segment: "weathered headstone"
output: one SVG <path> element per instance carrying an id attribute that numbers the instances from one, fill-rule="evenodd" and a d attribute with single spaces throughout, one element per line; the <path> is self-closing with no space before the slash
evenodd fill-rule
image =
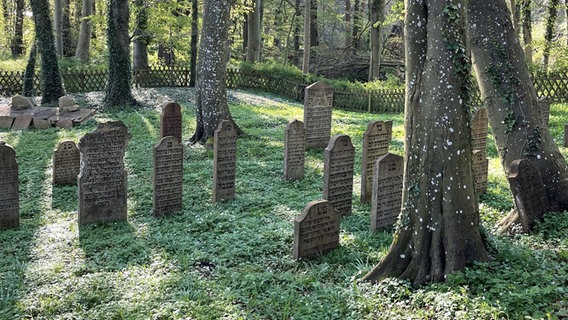
<path id="1" fill-rule="evenodd" d="M 10 129 L 14 120 L 15 119 L 9 116 L 0 116 L 0 129 Z"/>
<path id="2" fill-rule="evenodd" d="M 508 178 L 510 186 L 524 231 L 529 231 L 532 227 L 535 221 L 540 219 L 544 213 L 549 210 L 549 202 L 539 172 L 529 160 L 525 159 L 519 159 L 511 162 Z"/>
<path id="3" fill-rule="evenodd" d="M 374 231 L 394 224 L 397 220 L 401 209 L 402 199 L 404 163 L 403 157 L 389 153 L 379 157 L 375 163 L 373 178 L 371 214 L 371 230 Z"/>
<path id="4" fill-rule="evenodd" d="M 340 134 L 332 137 L 324 152 L 324 166 L 323 189 L 323 199 L 328 200 L 334 209 L 342 215 L 347 215 L 351 214 L 352 206 L 353 182 L 354 161 L 355 151 L 349 136 Z"/>
<path id="5" fill-rule="evenodd" d="M 472 166 L 474 177 L 476 195 L 484 194 L 487 190 L 488 174 L 488 165 L 489 161 L 485 156 L 485 152 L 482 150 L 474 150 L 472 156 Z"/>
<path id="6" fill-rule="evenodd" d="M 331 135 L 332 107 L 333 105 L 333 93 L 332 88 L 319 81 L 305 88 L 304 113 L 304 122 L 306 138 L 306 148 L 323 148 L 327 146 Z"/>
<path id="7" fill-rule="evenodd" d="M 11 104 L 12 109 L 16 110 L 20 110 L 29 109 L 33 108 L 34 106 L 33 102 L 28 98 L 20 95 L 17 95 L 12 98 L 12 106 Z"/>
<path id="8" fill-rule="evenodd" d="M 544 97 L 543 96 L 540 100 L 539 98 L 539 105 L 543 122 L 547 127 L 549 123 L 550 114 L 550 110 L 551 104 L 550 100 Z"/>
<path id="9" fill-rule="evenodd" d="M 28 129 L 31 124 L 32 120 L 32 115 L 30 114 L 21 114 L 23 115 L 18 115 L 15 119 L 12 125 L 12 129 L 15 130 L 23 130 Z"/>
<path id="10" fill-rule="evenodd" d="M 0 141 L 0 229 L 17 228 L 19 225 L 19 189 L 18 166 L 15 157 L 15 152 L 13 148 L 2 141 Z"/>
<path id="11" fill-rule="evenodd" d="M 302 179 L 304 176 L 305 152 L 305 131 L 302 121 L 295 120 L 289 123 L 285 131 L 284 161 L 284 176 L 285 180 L 293 180 Z"/>
<path id="12" fill-rule="evenodd" d="M 72 128 L 73 126 L 73 120 L 70 118 L 60 118 L 58 122 L 57 120 L 56 127 L 59 128 Z"/>
<path id="13" fill-rule="evenodd" d="M 363 136 L 363 151 L 362 160 L 361 183 L 361 202 L 366 203 L 371 200 L 372 192 L 372 186 L 373 172 L 376 161 L 380 156 L 387 154 L 392 135 L 392 121 L 375 121 L 368 124 L 368 126 Z"/>
<path id="14" fill-rule="evenodd" d="M 32 124 L 33 122 L 33 127 L 36 129 L 46 129 L 51 128 L 51 124 L 48 119 L 44 119 L 37 117 L 33 117 Z"/>
<path id="15" fill-rule="evenodd" d="M 328 201 L 324 200 L 318 200 L 308 203 L 303 210 L 300 216 L 295 219 L 294 224 L 294 246 L 293 251 L 294 259 L 302 259 L 314 257 L 325 251 L 335 248 L 339 245 L 340 219 L 340 214 L 336 212 Z"/>
<path id="16" fill-rule="evenodd" d="M 172 136 L 177 138 L 178 142 L 182 142 L 182 116 L 181 109 L 180 105 L 175 102 L 167 102 L 162 105 L 162 112 L 160 118 L 160 138 L 168 136 Z"/>
<path id="17" fill-rule="evenodd" d="M 158 144 L 154 146 L 153 151 L 154 164 L 153 183 L 154 187 L 153 200 L 153 212 L 154 216 L 161 216 L 182 210 L 182 196 L 183 190 L 182 186 L 183 168 L 183 147 L 176 137 L 168 136 L 161 139 Z"/>
<path id="18" fill-rule="evenodd" d="M 96 130 L 85 135 L 79 142 L 79 148 L 81 156 L 81 169 L 78 177 L 79 217 L 79 224 L 86 224 L 119 220 L 127 220 L 127 175 L 123 162 L 126 146 L 130 136 L 127 127 L 120 121 L 100 123 Z"/>
<path id="19" fill-rule="evenodd" d="M 76 145 L 73 141 L 64 141 L 59 143 L 57 148 L 53 154 L 53 183 L 60 185 L 77 185 L 77 179 L 80 169 L 80 153 Z"/>
<path id="20" fill-rule="evenodd" d="M 76 105 L 75 101 L 73 97 L 68 95 L 67 95 L 60 97 L 58 100 L 58 104 L 59 108 L 71 107 L 75 105 Z"/>
<path id="21" fill-rule="evenodd" d="M 565 124 L 564 133 L 564 147 L 568 147 L 568 124 Z"/>
<path id="22" fill-rule="evenodd" d="M 235 195 L 236 152 L 237 150 L 237 132 L 235 126 L 230 121 L 224 120 L 219 125 L 214 134 L 214 151 L 213 174 L 213 201 L 215 202 L 233 199 Z"/>
<path id="23" fill-rule="evenodd" d="M 474 119 L 472 126 L 472 150 L 482 150 L 484 156 L 486 153 L 487 140 L 488 130 L 488 119 L 487 110 L 484 108 L 480 108 L 475 111 Z"/>

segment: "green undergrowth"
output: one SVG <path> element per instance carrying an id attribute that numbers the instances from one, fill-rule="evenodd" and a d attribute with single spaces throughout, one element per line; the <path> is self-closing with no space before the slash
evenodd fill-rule
<path id="1" fill-rule="evenodd" d="M 201 146 L 186 147 L 184 152 L 184 210 L 179 214 L 159 219 L 152 217 L 152 148 L 159 134 L 159 112 L 155 109 L 101 111 L 89 122 L 73 129 L 57 130 L 0 131 L 0 137 L 16 149 L 20 173 L 21 225 L 19 229 L 0 232 L 0 319 L 447 319 L 507 319 L 560 318 L 568 314 L 566 299 L 568 283 L 568 213 L 548 214 L 533 235 L 509 238 L 494 235 L 493 225 L 511 209 L 511 197 L 493 145 L 487 146 L 490 159 L 489 190 L 481 199 L 480 209 L 493 260 L 450 276 L 445 283 L 415 289 L 404 281 L 390 279 L 374 286 L 356 282 L 376 264 L 386 252 L 392 240 L 393 230 L 387 229 L 374 234 L 370 232 L 369 206 L 359 202 L 360 165 L 355 166 L 353 213 L 341 222 L 340 247 L 314 260 L 298 262 L 292 259 L 293 222 L 307 202 L 321 198 L 323 166 L 321 149 L 307 151 L 305 180 L 285 182 L 282 178 L 284 128 L 289 120 L 303 118 L 302 105 L 265 94 L 258 96 L 239 91 L 232 93 L 231 110 L 236 121 L 246 133 L 238 142 L 236 199 L 220 203 L 211 203 L 212 153 Z M 128 221 L 78 227 L 77 222 L 77 188 L 51 186 L 52 152 L 58 142 L 69 139 L 76 141 L 96 127 L 96 122 L 123 120 L 132 134 L 125 158 L 128 175 Z M 391 152 L 403 155 L 403 115 L 374 115 L 341 111 L 333 111 L 333 133 L 349 134 L 356 148 L 356 165 L 361 163 L 361 140 L 368 121 L 377 120 L 394 120 Z M 559 139 L 561 125 L 568 122 L 565 105 L 554 105 L 551 116 L 552 133 Z M 195 127 L 193 102 L 182 102 L 184 137 L 189 139 Z"/>

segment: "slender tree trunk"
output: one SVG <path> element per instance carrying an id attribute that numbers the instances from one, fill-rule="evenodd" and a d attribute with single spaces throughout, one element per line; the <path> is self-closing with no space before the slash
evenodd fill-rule
<path id="1" fill-rule="evenodd" d="M 105 106 L 118 106 L 122 107 L 129 106 L 135 106 L 137 103 L 131 93 L 131 81 L 130 42 L 128 26 L 129 26 L 129 4 L 128 0 L 109 0 L 107 23 L 107 45 L 109 49 L 109 54 L 108 65 L 109 71 L 107 85 L 106 85 L 104 102 Z"/>
<path id="2" fill-rule="evenodd" d="M 513 29 L 504 0 L 494 0 L 489 3 L 470 1 L 469 9 L 473 63 L 484 103 L 487 107 L 489 119 L 495 141 L 505 173 L 509 174 L 511 162 L 525 157 L 537 168 L 543 181 L 552 211 L 568 210 L 568 167 L 542 118 L 536 93 L 526 64 L 517 58 L 522 56 L 523 50 Z M 492 26 L 500 25 L 498 31 Z"/>
<path id="3" fill-rule="evenodd" d="M 360 34 L 359 36 L 360 28 L 359 23 L 361 12 L 361 0 L 354 0 L 353 11 L 353 17 L 352 42 L 352 46 L 353 52 L 357 52 L 360 47 Z"/>
<path id="4" fill-rule="evenodd" d="M 242 45 L 243 53 L 245 57 L 245 61 L 246 59 L 246 55 L 248 43 L 249 33 L 248 24 L 249 26 L 249 15 L 246 11 L 243 14 L 243 18 L 242 37 Z"/>
<path id="5" fill-rule="evenodd" d="M 351 46 L 352 42 L 352 32 L 351 11 L 351 0 L 345 0 L 345 11 L 344 20 L 346 32 L 345 35 L 345 47 L 348 48 Z"/>
<path id="6" fill-rule="evenodd" d="M 405 159 L 403 204 L 398 227 L 388 253 L 381 261 L 364 279 L 373 282 L 392 276 L 411 280 L 415 285 L 444 281 L 446 275 L 462 270 L 475 261 L 488 260 L 488 253 L 480 232 L 480 219 L 475 195 L 472 168 L 471 130 L 468 124 L 470 120 L 470 67 L 465 35 L 465 0 L 406 0 L 405 37 L 406 64 L 407 70 L 405 120 Z"/>
<path id="7" fill-rule="evenodd" d="M 380 75 L 380 69 L 382 49 L 383 39 L 383 28 L 381 25 L 385 20 L 385 4 L 384 0 L 372 0 L 370 3 L 371 28 L 370 33 L 371 51 L 368 81 L 378 80 Z"/>
<path id="8" fill-rule="evenodd" d="M 293 27 L 293 52 L 291 59 L 290 59 L 294 65 L 300 67 L 300 42 L 301 24 L 299 19 L 294 19 L 295 24 Z M 301 16 L 301 10 L 300 8 L 301 4 L 300 0 L 295 0 L 295 10 L 296 10 L 294 18 Z"/>
<path id="9" fill-rule="evenodd" d="M 53 28 L 50 16 L 50 10 L 48 0 L 30 0 L 31 7 L 33 14 L 35 26 L 37 43 L 37 47 L 41 55 L 41 74 L 42 102 L 49 104 L 57 102 L 60 96 L 65 95 L 58 63 L 58 59 L 54 41 Z"/>
<path id="10" fill-rule="evenodd" d="M 148 14 L 145 1 L 143 0 L 136 0 L 135 5 L 137 8 L 136 24 L 136 28 L 134 33 L 133 50 L 133 71 L 147 70 L 149 68 L 148 57 L 148 46 L 150 39 L 150 37 L 147 32 L 148 22 Z"/>
<path id="11" fill-rule="evenodd" d="M 304 21 L 304 40 L 303 47 L 304 45 L 303 58 L 303 62 L 302 71 L 305 75 L 309 73 L 310 65 L 311 41 L 311 1 L 313 0 L 305 0 Z"/>
<path id="12" fill-rule="evenodd" d="M 315 47 L 319 46 L 319 42 L 318 21 L 318 5 L 317 0 L 310 0 L 311 9 L 310 12 L 311 17 L 310 18 L 310 45 L 311 47 Z"/>
<path id="13" fill-rule="evenodd" d="M 203 6 L 203 12 L 201 36 L 197 66 L 197 75 L 196 90 L 197 94 L 196 113 L 196 130 L 189 142 L 194 143 L 198 142 L 212 147 L 214 132 L 221 121 L 226 120 L 233 121 L 227 104 L 226 73 L 226 67 L 229 56 L 227 49 L 228 45 L 228 35 L 230 24 L 230 12 L 231 2 L 227 0 L 205 0 Z"/>
<path id="14" fill-rule="evenodd" d="M 191 26 L 190 55 L 191 53 L 190 60 L 190 87 L 195 87 L 196 83 L 196 66 L 197 62 L 198 42 L 198 0 L 191 0 L 192 9 L 191 12 Z"/>
<path id="15" fill-rule="evenodd" d="M 565 17 L 566 33 L 568 34 L 568 0 L 565 0 L 565 5 L 564 9 L 565 13 Z M 568 36 L 566 38 L 566 46 L 568 46 Z"/>
<path id="16" fill-rule="evenodd" d="M 548 16 L 546 24 L 545 39 L 545 44 L 543 52 L 543 67 L 546 72 L 548 70 L 549 62 L 550 51 L 552 46 L 552 40 L 554 35 L 554 31 L 557 18 L 558 9 L 557 8 L 559 0 L 550 0 L 548 8 Z"/>
<path id="17" fill-rule="evenodd" d="M 54 23 L 55 43 L 56 51 L 58 56 L 61 57 L 63 54 L 63 43 L 62 28 L 63 8 L 62 6 L 63 0 L 54 0 Z"/>
<path id="18" fill-rule="evenodd" d="M 513 27 L 519 34 L 520 29 L 519 27 L 520 17 L 520 13 L 519 11 L 520 7 L 517 2 L 517 0 L 510 0 L 510 7 L 511 15 L 513 23 Z"/>
<path id="19" fill-rule="evenodd" d="M 76 50 L 75 45 L 76 43 L 73 38 L 73 33 L 71 19 L 71 0 L 63 0 L 62 5 L 63 5 L 62 16 L 62 23 L 61 27 L 62 31 L 63 56 L 68 57 L 73 56 Z"/>
<path id="20" fill-rule="evenodd" d="M 90 17 L 92 14 L 92 0 L 83 0 L 82 9 L 82 18 L 80 28 L 76 53 L 76 58 L 80 60 L 84 64 L 88 63 L 89 59 L 90 49 L 90 43 L 92 28 L 92 23 Z"/>
<path id="21" fill-rule="evenodd" d="M 24 74 L 23 85 L 23 90 L 22 95 L 28 97 L 34 97 L 36 94 L 34 86 L 35 81 L 35 71 L 37 52 L 37 48 L 35 38 L 30 49 L 29 55 L 26 67 Z"/>
<path id="22" fill-rule="evenodd" d="M 16 0 L 15 3 L 16 6 L 15 13 L 14 36 L 11 43 L 11 50 L 14 57 L 20 56 L 24 54 L 23 35 L 23 30 L 24 14 L 25 4 L 24 0 Z M 7 23 L 7 21 L 4 22 Z"/>
<path id="23" fill-rule="evenodd" d="M 253 11 L 248 14 L 247 28 L 248 32 L 246 57 L 246 61 L 252 63 L 260 61 L 261 47 L 261 24 L 260 17 L 262 2 L 261 0 L 253 0 Z"/>
<path id="24" fill-rule="evenodd" d="M 522 0 L 522 10 L 523 20 L 522 18 L 523 26 L 522 24 L 523 36 L 524 50 L 526 62 L 528 65 L 532 65 L 533 61 L 532 46 L 532 0 Z"/>

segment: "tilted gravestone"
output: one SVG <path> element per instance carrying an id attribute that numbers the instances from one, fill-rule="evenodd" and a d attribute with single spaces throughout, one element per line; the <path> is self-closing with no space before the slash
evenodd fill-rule
<path id="1" fill-rule="evenodd" d="M 479 195 L 487 191 L 488 173 L 488 164 L 489 160 L 485 156 L 485 152 L 481 150 L 474 150 L 472 156 L 472 167 L 474 176 L 475 188 L 476 194 Z"/>
<path id="2" fill-rule="evenodd" d="M 480 108 L 475 111 L 471 134 L 472 134 L 472 150 L 482 150 L 484 156 L 486 153 L 487 140 L 488 130 L 488 119 L 487 110 L 484 108 Z"/>
<path id="3" fill-rule="evenodd" d="M 402 201 L 404 162 L 403 157 L 389 153 L 379 157 L 375 163 L 373 178 L 371 209 L 371 230 L 374 231 L 392 225 L 397 221 L 401 208 Z"/>
<path id="4" fill-rule="evenodd" d="M 16 161 L 14 148 L 2 141 L 0 141 L 0 229 L 17 228 L 19 225 L 19 187 L 18 166 Z"/>
<path id="5" fill-rule="evenodd" d="M 213 173 L 213 202 L 233 199 L 235 195 L 236 152 L 237 150 L 237 132 L 234 124 L 230 121 L 224 120 L 219 125 L 214 134 L 214 150 Z"/>
<path id="6" fill-rule="evenodd" d="M 77 179 L 80 169 L 80 153 L 76 145 L 73 141 L 64 141 L 59 143 L 57 148 L 53 154 L 53 184 L 62 185 L 77 185 Z"/>
<path id="7" fill-rule="evenodd" d="M 336 212 L 328 201 L 324 200 L 316 200 L 307 204 L 300 216 L 295 219 L 294 224 L 294 242 L 293 253 L 294 259 L 303 259 L 315 257 L 325 251 L 330 250 L 339 246 L 340 221 L 341 215 Z"/>
<path id="8" fill-rule="evenodd" d="M 284 163 L 284 176 L 285 180 L 293 180 L 302 179 L 304 176 L 305 152 L 305 131 L 302 121 L 294 120 L 287 125 L 285 132 Z"/>
<path id="9" fill-rule="evenodd" d="M 380 156 L 387 154 L 392 135 L 392 121 L 375 121 L 368 124 L 368 126 L 363 136 L 363 151 L 362 160 L 361 183 L 361 202 L 366 203 L 371 200 L 372 192 L 372 186 L 373 172 L 376 161 Z"/>
<path id="10" fill-rule="evenodd" d="M 333 103 L 333 93 L 332 88 L 319 81 L 305 88 L 304 113 L 304 122 L 306 138 L 306 148 L 325 148 L 328 144 L 331 134 L 332 109 Z"/>
<path id="11" fill-rule="evenodd" d="M 177 138 L 178 142 L 182 142 L 182 116 L 181 109 L 180 105 L 175 102 L 167 102 L 162 105 L 162 110 L 160 118 L 160 139 L 168 136 L 172 136 Z"/>
<path id="12" fill-rule="evenodd" d="M 127 220 L 127 175 L 123 162 L 126 146 L 130 136 L 127 127 L 120 121 L 99 124 L 96 130 L 87 134 L 80 139 L 79 146 L 81 157 L 81 167 L 78 179 L 78 189 L 79 205 L 78 216 L 79 224 L 87 224 L 120 220 Z"/>
<path id="13" fill-rule="evenodd" d="M 154 146 L 153 151 L 154 166 L 153 177 L 154 192 L 153 195 L 153 212 L 154 216 L 161 216 L 182 210 L 182 198 L 183 190 L 182 186 L 183 166 L 183 147 L 176 137 L 168 136 L 161 139 L 158 144 Z"/>
<path id="14" fill-rule="evenodd" d="M 352 208 L 353 181 L 354 161 L 355 151 L 349 136 L 340 134 L 333 136 L 324 152 L 324 156 L 323 199 L 328 200 L 334 209 L 342 215 L 347 215 L 351 214 Z"/>
<path id="15" fill-rule="evenodd" d="M 511 162 L 508 178 L 509 184 L 514 197 L 515 203 L 520 219 L 522 226 L 525 232 L 531 229 L 535 221 L 540 219 L 549 209 L 549 202 L 539 172 L 528 159 L 519 159 Z"/>

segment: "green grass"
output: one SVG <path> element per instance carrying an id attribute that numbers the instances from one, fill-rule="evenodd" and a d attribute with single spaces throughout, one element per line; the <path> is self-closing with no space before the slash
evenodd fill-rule
<path id="1" fill-rule="evenodd" d="M 392 228 L 374 234 L 369 231 L 369 205 L 359 203 L 360 164 L 355 167 L 355 190 L 352 214 L 341 222 L 340 247 L 312 261 L 299 262 L 292 260 L 293 220 L 308 202 L 322 197 L 322 151 L 311 150 L 307 153 L 306 176 L 302 181 L 285 182 L 282 178 L 284 128 L 289 120 L 304 117 L 301 105 L 264 94 L 259 105 L 236 101 L 230 106 L 235 119 L 247 134 L 238 140 L 236 200 L 216 204 L 211 202 L 212 153 L 200 146 L 185 149 L 184 178 L 184 211 L 178 215 L 158 219 L 152 218 L 152 172 L 151 147 L 156 143 L 159 132 L 159 112 L 154 109 L 130 111 L 110 110 L 98 113 L 95 120 L 70 130 L 0 131 L 0 138 L 15 147 L 20 168 L 21 228 L 0 232 L 0 319 L 379 319 L 490 319 L 559 318 L 568 313 L 568 213 L 549 214 L 533 236 L 502 237 L 494 235 L 493 226 L 512 207 L 511 196 L 492 142 L 487 148 L 490 157 L 489 190 L 481 199 L 482 218 L 494 260 L 450 276 L 447 282 L 415 289 L 406 282 L 392 279 L 377 285 L 356 283 L 386 252 L 392 239 Z M 96 122 L 119 118 L 125 122 L 132 134 L 125 159 L 129 179 L 128 222 L 77 227 L 76 187 L 51 186 L 52 151 L 60 140 L 71 139 L 76 141 L 95 128 Z M 334 110 L 333 133 L 350 134 L 356 149 L 356 163 L 361 163 L 361 139 L 369 120 L 394 120 L 391 152 L 403 154 L 403 117 L 399 115 L 372 115 Z M 550 128 L 560 144 L 563 124 L 568 122 L 567 105 L 554 105 Z M 189 138 L 195 127 L 193 103 L 183 104 L 184 138 Z"/>

